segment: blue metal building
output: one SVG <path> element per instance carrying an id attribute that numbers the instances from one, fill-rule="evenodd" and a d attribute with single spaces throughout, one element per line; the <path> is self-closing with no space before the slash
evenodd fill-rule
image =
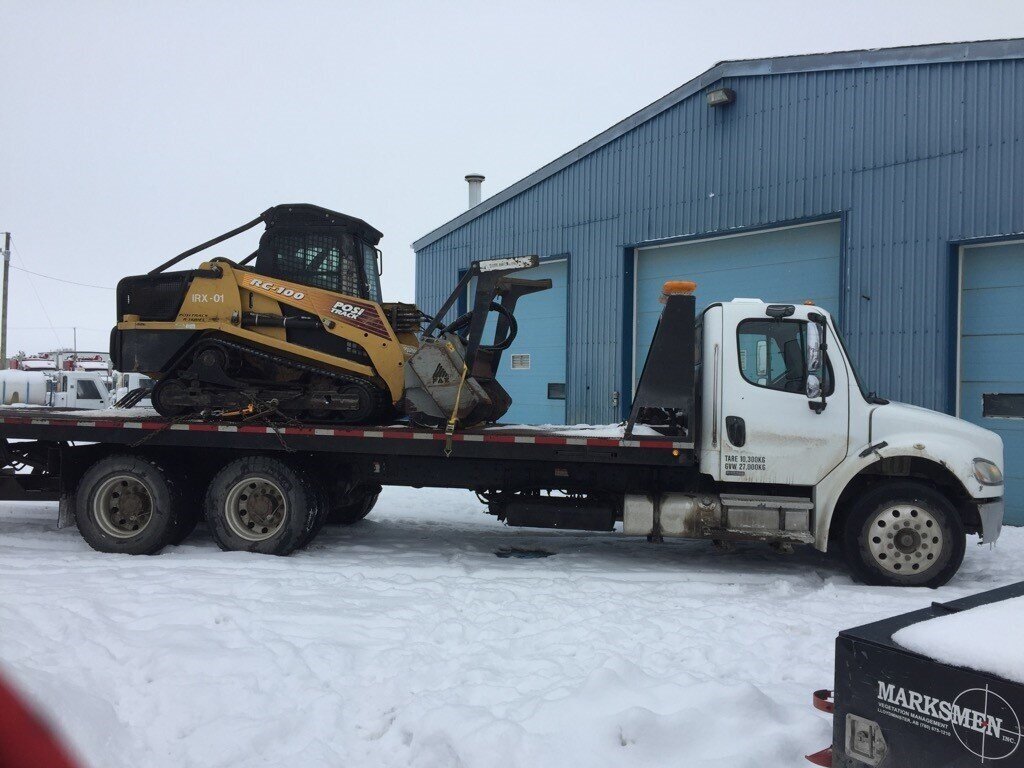
<path id="1" fill-rule="evenodd" d="M 517 401 L 507 418 L 530 422 L 610 423 L 624 417 L 659 310 L 658 293 L 664 278 L 690 278 L 698 282 L 698 305 L 741 296 L 781 301 L 812 299 L 836 313 L 858 371 L 867 388 L 891 398 L 960 415 L 1003 434 L 1008 464 L 1008 520 L 1024 522 L 1024 303 L 1024 40 L 1001 40 L 724 62 L 415 242 L 417 302 L 427 311 L 439 306 L 471 259 L 538 253 L 557 289 L 523 299 L 518 313 L 524 329 L 502 364 L 501 381 Z M 714 106 L 708 96 L 717 90 L 726 102 Z"/>

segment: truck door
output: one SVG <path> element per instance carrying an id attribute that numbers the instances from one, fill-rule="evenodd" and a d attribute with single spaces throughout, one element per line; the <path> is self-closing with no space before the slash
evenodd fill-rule
<path id="1" fill-rule="evenodd" d="M 808 314 L 814 307 L 796 306 L 791 316 L 776 320 L 766 315 L 764 303 L 732 302 L 724 305 L 722 372 L 722 407 L 720 413 L 721 456 L 720 477 L 725 482 L 777 483 L 791 485 L 815 485 L 846 457 L 849 425 L 848 398 L 848 374 L 834 334 L 829 329 L 825 339 L 832 351 L 825 374 L 826 408 L 817 413 L 806 395 L 806 346 Z"/>
<path id="2" fill-rule="evenodd" d="M 107 403 L 99 389 L 104 384 L 96 377 L 79 377 L 68 387 L 68 407 L 73 408 L 105 408 Z"/>

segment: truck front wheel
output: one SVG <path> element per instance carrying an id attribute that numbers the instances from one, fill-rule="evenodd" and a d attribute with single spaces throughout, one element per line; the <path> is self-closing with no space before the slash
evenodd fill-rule
<path id="1" fill-rule="evenodd" d="M 141 555 L 155 554 L 172 541 L 181 526 L 178 517 L 182 495 L 174 474 L 154 461 L 132 455 L 113 455 L 96 462 L 82 476 L 75 495 L 76 524 L 82 536 L 91 547 L 102 552 Z"/>
<path id="2" fill-rule="evenodd" d="M 883 483 L 869 490 L 853 503 L 844 522 L 844 549 L 848 564 L 855 577 L 864 583 L 876 585 L 939 587 L 948 582 L 960 567 L 965 553 L 966 537 L 963 522 L 953 504 L 933 487 L 915 481 L 893 481 Z"/>

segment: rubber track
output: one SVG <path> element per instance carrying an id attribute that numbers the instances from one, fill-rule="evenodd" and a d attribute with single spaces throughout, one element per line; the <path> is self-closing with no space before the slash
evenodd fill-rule
<path id="1" fill-rule="evenodd" d="M 326 376 L 345 385 L 355 384 L 366 388 L 371 391 L 375 399 L 373 410 L 369 418 L 361 423 L 376 423 L 376 419 L 384 413 L 386 406 L 391 404 L 385 401 L 385 390 L 363 377 L 353 375 L 338 373 L 322 368 L 304 363 L 297 362 L 281 356 L 268 353 L 258 348 L 226 340 L 220 337 L 215 337 L 207 342 L 200 341 L 197 345 L 197 353 L 205 345 L 220 345 L 237 351 L 243 354 L 256 356 L 273 364 L 321 376 Z M 195 355 L 191 355 L 189 359 L 194 359 Z M 332 419 L 333 420 L 344 421 L 344 419 Z M 342 415 L 345 411 L 339 411 Z"/>

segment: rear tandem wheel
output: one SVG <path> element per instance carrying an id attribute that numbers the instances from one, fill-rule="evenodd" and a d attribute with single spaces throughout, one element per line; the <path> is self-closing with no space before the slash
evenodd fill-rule
<path id="1" fill-rule="evenodd" d="M 125 454 L 115 454 L 96 461 L 81 477 L 75 495 L 75 517 L 77 526 L 84 540 L 93 548 L 102 552 L 141 555 L 155 554 L 168 544 L 179 543 L 195 527 L 189 510 L 184 507 L 183 483 L 178 473 L 168 469 L 156 460 Z"/>

